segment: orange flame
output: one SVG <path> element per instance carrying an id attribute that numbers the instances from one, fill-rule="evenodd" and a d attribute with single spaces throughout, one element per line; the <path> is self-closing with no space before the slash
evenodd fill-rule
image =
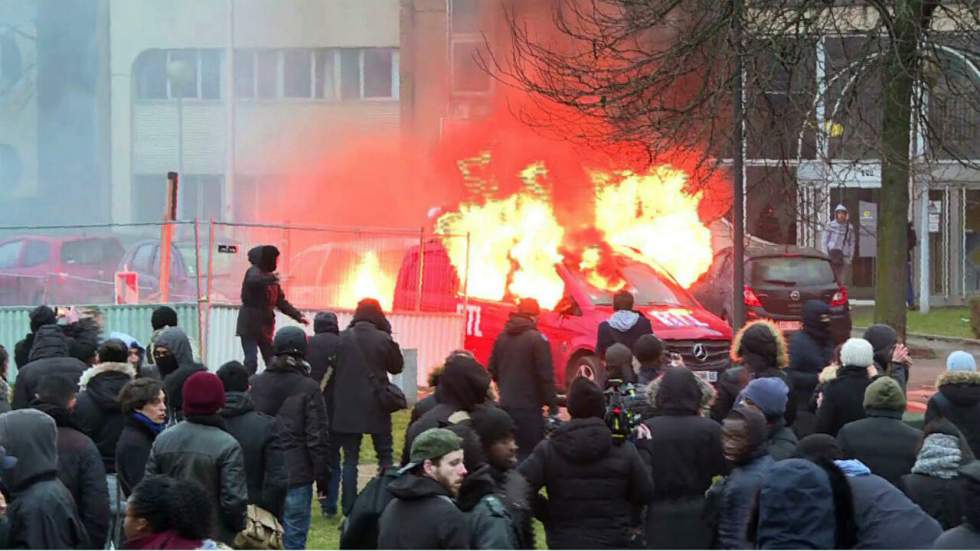
<path id="1" fill-rule="evenodd" d="M 564 294 L 564 284 L 555 269 L 556 265 L 572 258 L 587 281 L 595 287 L 615 291 L 623 288 L 626 284 L 609 262 L 614 252 L 667 270 L 684 286 L 690 286 L 710 266 L 712 259 L 710 232 L 700 221 L 697 210 L 702 194 L 689 195 L 685 190 L 688 177 L 685 172 L 668 166 L 658 166 L 644 173 L 591 171 L 590 177 L 595 187 L 594 235 L 605 242 L 574 244 L 557 220 L 550 191 L 547 168 L 543 162 L 534 162 L 519 173 L 524 189 L 501 199 L 488 198 L 498 187 L 497 181 L 482 181 L 467 170 L 464 175 L 472 191 L 483 190 L 482 196 L 460 204 L 457 210 L 442 215 L 437 222 L 437 231 L 444 234 L 470 234 L 469 296 L 490 300 L 501 300 L 532 296 L 545 308 L 553 308 Z M 442 239 L 453 265 L 461 274 L 467 263 L 467 249 L 462 239 Z M 479 164 L 489 164 L 489 155 L 482 153 Z"/>
<path id="2" fill-rule="evenodd" d="M 353 309 L 362 298 L 373 298 L 378 300 L 384 310 L 391 311 L 395 285 L 395 279 L 385 273 L 376 253 L 368 250 L 361 258 L 356 266 L 348 273 L 346 278 L 340 286 L 338 296 L 338 307 Z"/>

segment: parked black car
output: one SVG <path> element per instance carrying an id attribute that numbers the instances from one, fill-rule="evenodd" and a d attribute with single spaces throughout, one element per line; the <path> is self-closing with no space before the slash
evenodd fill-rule
<path id="1" fill-rule="evenodd" d="M 772 319 L 786 334 L 802 329 L 803 304 L 813 298 L 826 302 L 831 310 L 831 326 L 835 342 L 841 342 L 849 337 L 852 325 L 846 287 L 837 283 L 828 257 L 816 249 L 792 246 L 773 245 L 747 247 L 745 253 L 745 285 L 740 298 L 745 303 L 746 319 Z M 730 321 L 734 296 L 732 289 L 732 248 L 728 247 L 716 253 L 711 267 L 691 289 L 692 293 L 705 308 L 725 320 Z"/>

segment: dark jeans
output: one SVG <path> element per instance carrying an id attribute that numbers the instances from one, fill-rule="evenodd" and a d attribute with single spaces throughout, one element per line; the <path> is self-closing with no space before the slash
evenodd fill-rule
<path id="1" fill-rule="evenodd" d="M 515 438 L 518 449 L 518 461 L 522 462 L 528 457 L 535 447 L 544 437 L 544 418 L 542 414 L 541 408 L 505 408 L 504 409 L 511 417 L 515 424 Z"/>
<path id="2" fill-rule="evenodd" d="M 248 336 L 240 336 L 244 357 L 244 367 L 253 375 L 257 372 L 258 364 L 257 357 L 260 350 L 266 367 L 268 366 L 272 358 L 272 344 L 256 338 Z"/>
<path id="3" fill-rule="evenodd" d="M 283 514 L 283 545 L 285 549 L 305 549 L 311 521 L 311 505 L 313 493 L 313 483 L 288 489 Z"/>
<path id="4" fill-rule="evenodd" d="M 357 494 L 357 488 L 359 457 L 363 435 L 355 433 L 331 433 L 327 459 L 331 472 L 326 491 L 326 498 L 320 501 L 321 510 L 328 514 L 336 514 L 338 500 L 342 495 L 341 504 L 341 511 L 345 516 L 349 514 Z M 393 465 L 393 436 L 389 433 L 371 434 L 373 444 L 376 451 L 380 470 Z M 343 465 L 341 469 L 341 450 L 343 454 Z"/>

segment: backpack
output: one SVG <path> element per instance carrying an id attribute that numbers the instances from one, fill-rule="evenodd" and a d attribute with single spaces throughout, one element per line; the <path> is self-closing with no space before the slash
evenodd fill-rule
<path id="1" fill-rule="evenodd" d="M 284 529 L 282 525 L 272 513 L 255 505 L 251 504 L 247 506 L 246 524 L 244 529 L 235 536 L 234 543 L 234 549 L 272 549 L 276 550 L 283 549 L 283 541 Z"/>
<path id="2" fill-rule="evenodd" d="M 387 486 L 402 475 L 396 467 L 388 467 L 371 479 L 356 497 L 350 513 L 345 519 L 341 527 L 340 549 L 377 549 L 380 531 L 379 522 L 381 516 L 388 504 L 393 498 Z"/>

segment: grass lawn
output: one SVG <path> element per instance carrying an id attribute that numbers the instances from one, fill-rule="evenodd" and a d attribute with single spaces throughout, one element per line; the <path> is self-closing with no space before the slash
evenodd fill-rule
<path id="1" fill-rule="evenodd" d="M 908 312 L 908 331 L 912 333 L 967 338 L 976 338 L 972 333 L 969 322 L 969 310 L 965 307 L 944 307 L 942 308 L 933 308 L 927 315 L 913 310 Z M 854 327 L 867 327 L 873 324 L 873 307 L 857 307 L 852 310 L 852 319 Z"/>
<path id="2" fill-rule="evenodd" d="M 340 516 L 330 519 L 326 519 L 321 516 L 319 504 L 314 499 L 312 521 L 307 545 L 307 549 L 339 549 L 340 525 L 341 520 Z M 411 412 L 407 410 L 396 413 L 392 416 L 395 462 L 399 462 L 405 434 Z M 364 475 L 365 471 L 375 472 L 377 461 L 370 436 L 363 439 L 360 456 L 360 463 L 361 483 L 366 483 L 367 479 Z M 537 549 L 546 549 L 543 525 L 535 520 L 536 544 Z"/>

